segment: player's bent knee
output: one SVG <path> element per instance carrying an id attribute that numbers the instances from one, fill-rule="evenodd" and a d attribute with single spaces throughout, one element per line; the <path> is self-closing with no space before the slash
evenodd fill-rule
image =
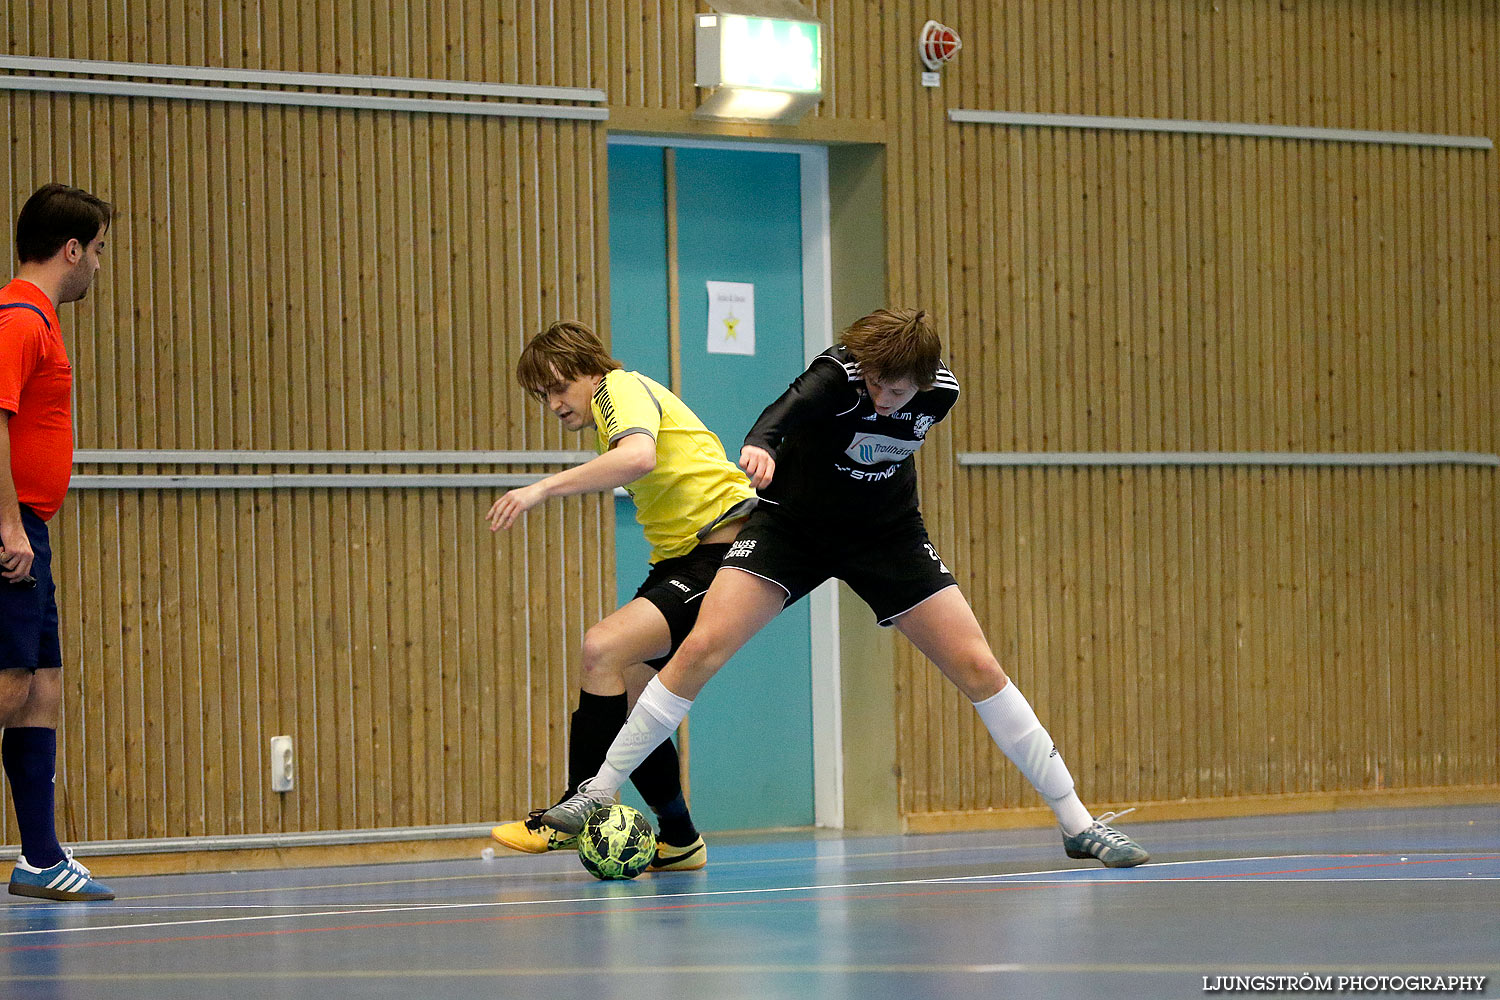
<path id="1" fill-rule="evenodd" d="M 600 662 L 607 649 L 607 644 L 595 629 L 590 629 L 585 635 L 581 649 L 581 653 L 584 669 L 588 670 L 593 665 Z"/>
<path id="2" fill-rule="evenodd" d="M 608 630 L 602 629 L 596 626 L 586 633 L 582 648 L 582 668 L 585 673 L 596 677 L 621 675 L 623 666 L 614 641 Z"/>

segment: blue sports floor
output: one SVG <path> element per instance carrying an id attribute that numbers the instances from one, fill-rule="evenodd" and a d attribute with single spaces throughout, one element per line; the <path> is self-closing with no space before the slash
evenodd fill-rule
<path id="1" fill-rule="evenodd" d="M 711 864 L 702 872 L 648 875 L 629 883 L 596 883 L 569 854 L 228 874 L 111 879 L 120 899 L 105 904 L 60 904 L 6 897 L 0 908 L 0 997 L 7 998 L 389 998 L 605 997 L 660 998 L 1158 998 L 1227 995 L 1270 995 L 1276 977 L 1302 978 L 1302 992 L 1331 996 L 1500 995 L 1500 811 L 1500 805 L 1169 822 L 1122 822 L 1155 856 L 1148 867 L 1114 871 L 1065 858 L 1057 838 L 1041 830 L 873 838 L 804 832 L 710 839 Z M 1483 992 L 1434 994 L 1413 989 L 1423 977 L 1486 976 Z M 1337 991 L 1339 977 L 1359 977 L 1364 989 Z M 1309 991 L 1324 976 L 1335 991 Z"/>

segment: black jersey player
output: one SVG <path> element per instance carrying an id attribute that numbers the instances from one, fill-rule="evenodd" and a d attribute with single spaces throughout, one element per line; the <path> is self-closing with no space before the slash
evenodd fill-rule
<path id="1" fill-rule="evenodd" d="M 611 800 L 634 766 L 676 729 L 702 687 L 727 660 L 785 607 L 831 576 L 845 581 L 871 607 L 881 624 L 896 627 L 970 699 L 995 742 L 1055 812 L 1069 857 L 1093 857 L 1114 868 L 1147 862 L 1146 850 L 1087 811 L 1049 734 L 997 661 L 968 602 L 928 538 L 918 504 L 913 454 L 958 400 L 959 382 L 940 360 L 940 341 L 924 312 L 881 310 L 852 324 L 839 345 L 819 356 L 780 398 L 765 410 L 747 437 L 739 459 L 762 501 L 732 544 L 703 602 L 698 621 L 673 658 L 645 688 L 598 774 L 544 817 L 554 828 L 577 830 L 592 810 Z"/>

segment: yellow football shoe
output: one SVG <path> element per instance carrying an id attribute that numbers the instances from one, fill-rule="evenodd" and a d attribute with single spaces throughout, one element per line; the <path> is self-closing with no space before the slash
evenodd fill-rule
<path id="1" fill-rule="evenodd" d="M 538 809 L 530 812 L 525 820 L 506 823 L 492 828 L 491 837 L 505 847 L 529 854 L 541 854 L 559 850 L 575 850 L 577 846 L 577 835 L 564 833 L 546 824 L 542 818 L 545 810 Z"/>
<path id="2" fill-rule="evenodd" d="M 646 870 L 650 872 L 699 870 L 707 865 L 707 851 L 705 843 L 700 835 L 693 843 L 683 847 L 679 847 L 667 844 L 658 839 L 655 858 Z"/>

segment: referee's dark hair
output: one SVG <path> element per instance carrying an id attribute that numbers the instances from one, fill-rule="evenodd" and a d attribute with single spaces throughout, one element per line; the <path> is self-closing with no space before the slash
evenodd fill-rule
<path id="1" fill-rule="evenodd" d="M 611 356 L 597 335 L 587 325 L 573 321 L 560 321 L 552 324 L 544 331 L 532 338 L 523 350 L 517 362 L 516 377 L 521 387 L 539 399 L 545 401 L 548 389 L 560 381 L 569 382 L 590 375 L 606 375 L 611 371 L 623 368 L 622 364 Z"/>
<path id="2" fill-rule="evenodd" d="M 52 183 L 39 188 L 23 205 L 16 222 L 16 252 L 21 263 L 40 263 L 50 260 L 73 238 L 86 248 L 102 229 L 107 230 L 113 216 L 113 206 L 85 190 L 58 183 Z"/>
<path id="3" fill-rule="evenodd" d="M 922 390 L 932 388 L 941 364 L 941 342 L 926 311 L 921 310 L 899 309 L 881 309 L 855 321 L 842 335 L 841 341 L 864 371 L 884 380 L 908 379 Z"/>

